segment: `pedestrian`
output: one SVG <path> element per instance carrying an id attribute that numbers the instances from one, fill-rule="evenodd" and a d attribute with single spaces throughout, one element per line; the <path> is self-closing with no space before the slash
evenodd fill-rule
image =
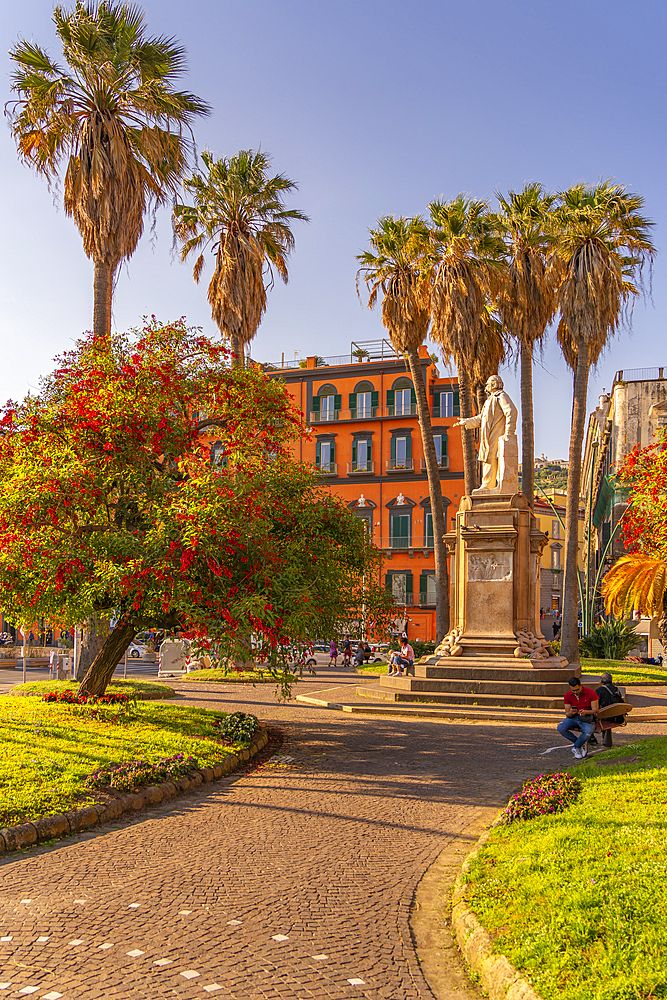
<path id="1" fill-rule="evenodd" d="M 355 653 L 354 659 L 354 663 L 355 669 L 363 665 L 365 657 L 365 649 L 364 644 L 361 640 L 357 646 Z"/>
<path id="2" fill-rule="evenodd" d="M 329 645 L 330 666 L 331 664 L 337 665 L 337 658 L 339 654 L 338 647 L 337 649 L 336 641 L 332 639 Z"/>
<path id="3" fill-rule="evenodd" d="M 401 638 L 401 645 L 400 654 L 394 658 L 394 675 L 398 675 L 403 676 L 404 670 L 406 676 L 412 670 L 414 673 L 414 662 L 415 656 L 413 648 L 408 642 L 406 634 Z"/>
<path id="4" fill-rule="evenodd" d="M 553 639 L 557 640 L 559 636 L 561 630 L 561 626 L 558 620 L 554 618 L 554 621 L 552 625 Z"/>
<path id="5" fill-rule="evenodd" d="M 624 698 L 622 693 L 618 687 L 612 683 L 612 675 L 608 672 L 601 675 L 601 685 L 597 688 L 595 693 L 598 697 L 600 710 L 610 705 L 624 703 Z M 605 721 L 615 723 L 625 723 L 625 718 L 624 714 L 619 716 L 610 718 Z"/>
<path id="6" fill-rule="evenodd" d="M 343 642 L 342 646 L 343 658 L 343 665 L 349 667 L 351 666 L 352 648 L 350 635 L 346 635 Z"/>
<path id="7" fill-rule="evenodd" d="M 573 744 L 572 751 L 575 759 L 581 759 L 587 757 L 587 743 L 594 732 L 596 723 L 595 714 L 598 709 L 599 700 L 596 691 L 589 688 L 583 687 L 579 678 L 573 676 L 568 680 L 569 690 L 564 697 L 566 717 L 557 725 L 558 733 Z M 571 731 L 577 727 L 581 732 L 578 737 Z"/>

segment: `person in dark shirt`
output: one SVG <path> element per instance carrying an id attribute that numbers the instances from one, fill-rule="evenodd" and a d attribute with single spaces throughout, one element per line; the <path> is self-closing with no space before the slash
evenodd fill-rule
<path id="1" fill-rule="evenodd" d="M 580 759 L 587 757 L 587 742 L 594 732 L 595 728 L 595 713 L 598 709 L 598 695 L 593 689 L 583 687 L 579 678 L 573 676 L 569 679 L 568 684 L 570 689 L 564 696 L 566 716 L 557 727 L 559 733 L 573 744 L 572 751 L 575 758 Z M 580 734 L 577 738 L 571 729 L 580 728 Z"/>
<path id="2" fill-rule="evenodd" d="M 595 689 L 599 702 L 599 708 L 604 708 L 610 705 L 624 702 L 624 698 L 622 693 L 617 686 L 613 684 L 611 673 L 604 673 L 601 677 L 601 686 Z M 625 715 L 617 716 L 606 721 L 622 723 L 625 721 Z"/>

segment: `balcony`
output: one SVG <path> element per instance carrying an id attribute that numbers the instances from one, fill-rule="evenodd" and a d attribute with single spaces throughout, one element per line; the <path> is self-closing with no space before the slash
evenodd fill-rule
<path id="1" fill-rule="evenodd" d="M 348 476 L 356 476 L 373 475 L 375 472 L 375 462 L 370 460 L 362 463 L 353 462 L 351 463 L 347 463 L 347 472 Z"/>
<path id="2" fill-rule="evenodd" d="M 387 474 L 397 474 L 409 472 L 414 472 L 414 459 L 405 459 L 401 461 L 386 459 L 386 470 Z"/>
<path id="3" fill-rule="evenodd" d="M 449 456 L 443 456 L 438 463 L 438 468 L 441 470 L 449 470 Z M 422 473 L 427 472 L 426 462 L 425 458 L 422 457 L 420 461 L 420 468 Z"/>
<path id="4" fill-rule="evenodd" d="M 374 545 L 379 548 L 388 551 L 409 551 L 418 550 L 426 552 L 433 549 L 433 537 L 428 535 L 425 542 L 422 533 L 418 537 L 392 536 L 377 536 L 372 539 Z"/>
<path id="5" fill-rule="evenodd" d="M 329 462 L 316 467 L 316 472 L 323 477 L 334 477 L 338 475 L 338 464 L 335 462 Z"/>
<path id="6" fill-rule="evenodd" d="M 451 407 L 443 406 L 442 407 L 434 405 L 432 409 L 432 417 L 442 419 L 458 419 L 460 416 L 460 406 Z"/>
<path id="7" fill-rule="evenodd" d="M 416 417 L 416 407 L 377 406 L 349 409 L 338 409 L 325 413 L 309 410 L 308 419 L 311 424 L 318 424 L 342 421 L 367 420 L 377 418 L 385 418 Z"/>

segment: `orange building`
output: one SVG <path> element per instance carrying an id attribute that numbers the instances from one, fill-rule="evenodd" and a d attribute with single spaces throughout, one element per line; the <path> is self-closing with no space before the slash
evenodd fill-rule
<path id="1" fill-rule="evenodd" d="M 405 609 L 410 638 L 435 639 L 433 528 L 428 485 L 413 383 L 405 360 L 397 356 L 388 341 L 353 342 L 349 356 L 324 359 L 314 356 L 298 361 L 261 366 L 266 373 L 282 379 L 312 429 L 311 438 L 303 437 L 294 445 L 295 454 L 301 461 L 313 463 L 328 486 L 365 522 L 369 534 L 385 555 L 381 572 L 385 585 Z M 461 431 L 450 432 L 459 415 L 459 393 L 456 378 L 441 378 L 425 346 L 420 349 L 420 358 L 430 409 L 443 489 L 446 526 L 449 531 L 464 489 Z"/>

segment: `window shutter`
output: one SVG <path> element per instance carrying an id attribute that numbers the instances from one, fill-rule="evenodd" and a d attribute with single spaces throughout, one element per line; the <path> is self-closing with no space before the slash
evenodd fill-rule
<path id="1" fill-rule="evenodd" d="M 396 460 L 396 438 L 392 435 L 391 442 L 391 456 L 390 454 L 391 462 L 391 466 L 394 467 Z"/>
<path id="2" fill-rule="evenodd" d="M 318 440 L 316 443 L 316 454 L 315 463 L 318 468 L 321 463 L 321 442 Z"/>
<path id="3" fill-rule="evenodd" d="M 357 458 L 357 443 L 356 439 L 354 439 L 352 445 L 352 462 L 356 464 Z"/>
<path id="4" fill-rule="evenodd" d="M 368 461 L 372 461 L 372 438 L 368 438 L 367 441 L 367 457 Z"/>
<path id="5" fill-rule="evenodd" d="M 440 392 L 440 390 L 433 391 L 433 416 L 440 416 Z"/>
<path id="6" fill-rule="evenodd" d="M 411 571 L 406 574 L 406 603 L 410 606 L 413 602 L 413 575 Z"/>
<path id="7" fill-rule="evenodd" d="M 411 435 L 408 434 L 406 438 L 406 458 L 408 461 L 412 458 L 411 445 Z"/>
<path id="8" fill-rule="evenodd" d="M 332 464 L 335 462 L 335 439 L 330 440 L 330 460 Z"/>
<path id="9" fill-rule="evenodd" d="M 392 574 L 388 571 L 385 576 L 385 587 L 387 591 L 391 592 L 392 588 Z"/>
<path id="10" fill-rule="evenodd" d="M 387 398 L 387 407 L 393 408 L 395 405 L 395 390 L 387 390 L 386 396 Z"/>
<path id="11" fill-rule="evenodd" d="M 419 580 L 419 592 L 420 604 L 425 604 L 427 596 L 427 576 L 425 573 L 421 573 Z"/>
<path id="12" fill-rule="evenodd" d="M 460 395 L 459 391 L 454 391 L 453 396 L 453 417 L 460 417 Z"/>
<path id="13" fill-rule="evenodd" d="M 371 392 L 371 399 L 372 415 L 374 416 L 376 415 L 376 411 L 379 406 L 379 392 L 375 390 Z"/>
<path id="14" fill-rule="evenodd" d="M 320 397 L 314 397 L 312 401 L 312 410 L 315 414 L 320 412 Z"/>
<path id="15" fill-rule="evenodd" d="M 416 412 L 416 393 L 414 387 L 410 389 L 411 395 L 411 412 L 414 413 Z"/>
<path id="16" fill-rule="evenodd" d="M 334 411 L 340 411 L 342 406 L 342 397 L 340 394 L 336 394 L 334 398 Z"/>
<path id="17" fill-rule="evenodd" d="M 349 393 L 349 408 L 352 412 L 356 411 L 357 407 L 357 393 Z"/>
<path id="18" fill-rule="evenodd" d="M 441 456 L 446 457 L 448 453 L 447 446 L 447 433 L 445 429 L 441 434 Z"/>

